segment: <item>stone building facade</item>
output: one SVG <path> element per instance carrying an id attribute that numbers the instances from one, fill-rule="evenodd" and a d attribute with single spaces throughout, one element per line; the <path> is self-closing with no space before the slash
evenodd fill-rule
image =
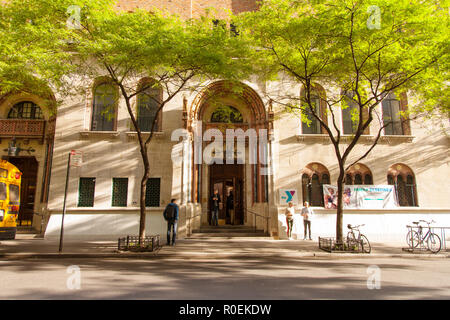
<path id="1" fill-rule="evenodd" d="M 271 103 L 266 97 L 281 88 L 300 95 L 302 87 L 293 85 L 289 87 L 277 82 L 262 83 L 255 78 L 242 84 L 244 89 L 240 95 L 232 94 L 226 82 L 219 79 L 206 84 L 201 92 L 180 94 L 163 109 L 157 132 L 149 148 L 151 174 L 147 194 L 147 234 L 164 234 L 167 228 L 161 213 L 171 198 L 179 199 L 180 208 L 179 237 L 189 237 L 192 231 L 210 223 L 209 199 L 214 189 L 219 189 L 223 202 L 219 218 L 221 224 L 230 224 L 226 201 L 231 189 L 234 193 L 233 205 L 235 214 L 234 223 L 255 227 L 275 238 L 286 238 L 285 206 L 279 194 L 284 190 L 295 190 L 299 206 L 305 199 L 312 203 L 316 214 L 313 224 L 313 236 L 333 236 L 335 232 L 336 211 L 324 208 L 320 185 L 336 183 L 338 168 L 332 144 L 319 126 L 302 124 L 299 118 L 284 112 L 282 107 Z M 34 156 L 38 164 L 36 189 L 34 206 L 34 228 L 39 229 L 41 224 L 40 214 L 44 215 L 45 236 L 52 239 L 59 236 L 68 154 L 72 149 L 83 152 L 83 165 L 71 169 L 69 182 L 65 223 L 66 238 L 115 240 L 119 236 L 138 233 L 139 218 L 139 185 L 143 170 L 135 133 L 132 128 L 124 101 L 119 101 L 115 119 L 110 122 L 99 116 L 96 92 L 112 90 L 103 81 L 93 81 L 91 90 L 84 96 L 68 98 L 57 109 L 55 130 L 48 126 L 36 140 L 21 136 L 36 150 Z M 449 176 L 449 128 L 442 129 L 421 120 L 398 122 L 383 131 L 379 144 L 367 158 L 350 169 L 346 177 L 347 184 L 394 185 L 399 206 L 393 209 L 354 209 L 345 211 L 344 224 L 366 224 L 365 232 L 371 240 L 404 240 L 407 224 L 418 219 L 434 220 L 440 225 L 450 225 Z M 269 162 L 255 164 L 249 163 L 250 151 L 247 143 L 244 164 L 199 164 L 194 161 L 196 149 L 195 133 L 216 129 L 224 133 L 225 128 L 267 130 L 267 140 L 261 144 Z M 210 5 L 238 12 L 257 9 L 255 1 L 247 0 L 208 1 L 204 0 L 143 1 L 119 0 L 118 9 L 129 11 L 139 8 L 150 10 L 154 6 L 178 13 L 184 18 L 197 15 Z M 399 97 L 390 96 L 377 108 L 380 115 L 388 113 L 393 117 L 401 110 L 405 110 L 412 101 L 406 93 Z M 0 101 L 0 116 L 6 120 L 13 105 L 31 100 L 39 107 L 40 101 L 35 97 L 16 97 Z M 356 148 L 350 161 L 355 160 L 369 147 L 379 127 L 379 123 L 374 123 Z M 231 108 L 235 117 L 231 126 L 220 121 L 216 112 L 219 105 Z M 350 137 L 352 131 L 347 112 L 343 111 L 338 114 L 338 121 Z M 294 226 L 294 235 L 302 235 L 301 218 L 297 217 Z M 190 134 L 190 140 L 175 135 L 181 128 Z M 42 105 L 43 119 L 47 121 L 52 118 Z M 2 150 L 7 147 L 8 139 L 2 139 Z M 208 141 L 200 143 L 202 152 L 207 147 Z M 141 103 L 136 97 L 135 108 Z"/>

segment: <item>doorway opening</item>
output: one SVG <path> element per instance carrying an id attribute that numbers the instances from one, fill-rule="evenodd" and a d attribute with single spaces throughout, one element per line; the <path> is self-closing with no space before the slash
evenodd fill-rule
<path id="1" fill-rule="evenodd" d="M 219 205 L 219 225 L 244 225 L 244 178 L 244 165 L 234 164 L 214 164 L 210 166 L 210 185 L 209 200 L 216 190 L 218 191 L 221 201 Z M 208 201 L 208 223 L 211 224 L 211 201 Z"/>
<path id="2" fill-rule="evenodd" d="M 37 179 L 38 167 L 38 163 L 35 157 L 5 157 L 6 160 L 16 166 L 22 173 L 21 185 L 20 198 L 20 204 L 19 213 L 17 221 L 17 226 L 24 226 L 31 227 L 33 222 L 34 208 L 36 192 Z"/>

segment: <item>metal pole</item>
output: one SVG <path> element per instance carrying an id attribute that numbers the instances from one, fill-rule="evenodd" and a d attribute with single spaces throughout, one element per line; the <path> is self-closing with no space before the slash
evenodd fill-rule
<path id="1" fill-rule="evenodd" d="M 61 226 L 60 236 L 59 253 L 63 252 L 62 251 L 63 245 L 64 222 L 64 219 L 66 211 L 66 202 L 68 186 L 70 169 L 71 153 L 70 151 L 69 153 L 67 165 L 66 181 L 64 195 L 63 208 Z"/>

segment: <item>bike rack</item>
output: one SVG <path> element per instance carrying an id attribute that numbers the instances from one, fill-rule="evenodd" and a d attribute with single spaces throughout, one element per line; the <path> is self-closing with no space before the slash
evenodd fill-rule
<path id="1" fill-rule="evenodd" d="M 407 225 L 408 232 L 410 232 L 411 236 L 412 237 L 413 233 L 412 231 L 415 230 L 417 231 L 420 228 L 428 230 L 428 228 L 430 228 L 430 232 L 437 234 L 440 238 L 441 242 L 441 247 L 440 251 L 446 251 L 448 250 L 446 246 L 446 234 L 445 230 L 450 228 L 450 227 L 440 227 L 417 226 L 417 225 L 413 226 Z M 425 252 L 429 251 L 426 242 L 420 242 L 418 247 L 412 247 L 402 248 L 403 251 L 407 251 L 413 253 L 417 251 L 418 252 Z M 412 239 L 411 237 L 411 242 L 412 244 Z M 427 232 L 426 230 L 425 233 Z"/>

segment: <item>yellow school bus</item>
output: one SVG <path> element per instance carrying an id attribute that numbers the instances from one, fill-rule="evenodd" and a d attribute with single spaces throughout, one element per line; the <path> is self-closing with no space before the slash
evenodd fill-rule
<path id="1" fill-rule="evenodd" d="M 18 168 L 5 160 L 0 160 L 0 239 L 14 239 L 16 232 L 16 222 L 18 217 L 20 204 L 20 192 L 21 178 L 22 174 Z"/>

